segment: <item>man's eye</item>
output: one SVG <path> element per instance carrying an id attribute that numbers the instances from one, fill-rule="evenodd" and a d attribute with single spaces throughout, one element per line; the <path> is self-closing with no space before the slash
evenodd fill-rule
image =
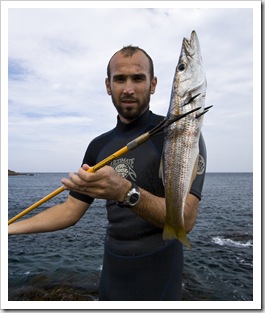
<path id="1" fill-rule="evenodd" d="M 134 80 L 138 82 L 144 81 L 145 80 L 145 76 L 141 75 L 136 75 L 135 77 L 134 75 Z"/>
<path id="2" fill-rule="evenodd" d="M 125 78 L 121 76 L 118 76 L 114 78 L 114 81 L 119 83 L 124 82 Z"/>

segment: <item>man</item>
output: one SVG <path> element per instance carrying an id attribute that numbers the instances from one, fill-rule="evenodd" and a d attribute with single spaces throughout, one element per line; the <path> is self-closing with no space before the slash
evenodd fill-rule
<path id="1" fill-rule="evenodd" d="M 154 75 L 153 62 L 149 55 L 143 50 L 137 47 L 128 46 L 115 53 L 110 60 L 107 69 L 106 88 L 118 113 L 117 125 L 114 129 L 94 139 L 87 148 L 82 165 L 77 174 L 71 173 L 69 179 L 62 179 L 63 186 L 71 192 L 65 202 L 48 209 L 28 219 L 9 225 L 9 234 L 43 232 L 59 230 L 74 225 L 85 213 L 95 198 L 106 199 L 107 212 L 109 221 L 106 236 L 103 266 L 100 285 L 99 300 L 181 300 L 181 294 L 183 259 L 182 244 L 177 240 L 163 241 L 162 233 L 166 212 L 163 183 L 159 175 L 159 170 L 163 141 L 163 134 L 156 136 L 139 147 L 104 167 L 93 173 L 88 173 L 89 166 L 97 163 L 122 147 L 136 137 L 152 128 L 164 118 L 154 114 L 149 109 L 150 95 L 154 94 L 158 80 Z M 197 176 L 188 195 L 185 210 L 185 226 L 188 233 L 195 224 L 204 177 L 203 173 Z M 207 153 L 201 136 L 200 145 L 200 154 L 205 159 Z"/>

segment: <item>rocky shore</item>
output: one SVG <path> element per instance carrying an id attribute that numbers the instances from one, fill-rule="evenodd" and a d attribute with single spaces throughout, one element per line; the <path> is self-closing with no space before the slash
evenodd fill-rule
<path id="1" fill-rule="evenodd" d="M 9 170 L 8 168 L 8 176 L 16 176 L 21 175 L 32 176 L 35 174 L 26 173 L 22 173 L 16 172 L 12 170 Z"/>

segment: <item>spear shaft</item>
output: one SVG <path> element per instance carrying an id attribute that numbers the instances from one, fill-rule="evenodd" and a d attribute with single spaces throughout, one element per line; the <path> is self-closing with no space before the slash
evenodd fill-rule
<path id="1" fill-rule="evenodd" d="M 196 111 L 200 109 L 199 107 L 188 112 L 174 117 L 170 119 L 165 119 L 159 124 L 155 127 L 149 131 L 141 135 L 130 142 L 125 146 L 111 155 L 106 158 L 87 170 L 87 172 L 91 173 L 96 171 L 108 164 L 115 159 L 119 157 L 136 148 L 148 140 L 154 135 L 162 132 L 167 127 L 172 123 L 177 121 L 191 113 Z M 64 187 L 61 186 L 29 207 L 18 214 L 12 218 L 8 222 L 8 226 L 12 223 L 41 205 L 59 194 L 65 190 Z"/>

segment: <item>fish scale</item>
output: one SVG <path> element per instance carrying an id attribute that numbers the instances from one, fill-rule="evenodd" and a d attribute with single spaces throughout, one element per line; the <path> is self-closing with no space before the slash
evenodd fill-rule
<path id="1" fill-rule="evenodd" d="M 192 182 L 196 178 L 199 149 L 199 138 L 205 111 L 204 106 L 207 82 L 203 67 L 199 41 L 196 32 L 192 30 L 190 40 L 184 38 L 182 44 L 181 51 L 175 73 L 172 88 L 171 99 L 167 117 L 174 117 L 175 115 L 182 114 L 194 108 L 200 107 L 199 111 L 190 114 L 176 123 L 171 124 L 165 131 L 165 135 L 161 168 L 163 182 L 165 187 L 166 209 L 166 218 L 163 233 L 163 240 L 177 239 L 191 249 L 191 245 L 187 237 L 185 227 L 184 215 L 186 200 L 190 190 Z"/>

